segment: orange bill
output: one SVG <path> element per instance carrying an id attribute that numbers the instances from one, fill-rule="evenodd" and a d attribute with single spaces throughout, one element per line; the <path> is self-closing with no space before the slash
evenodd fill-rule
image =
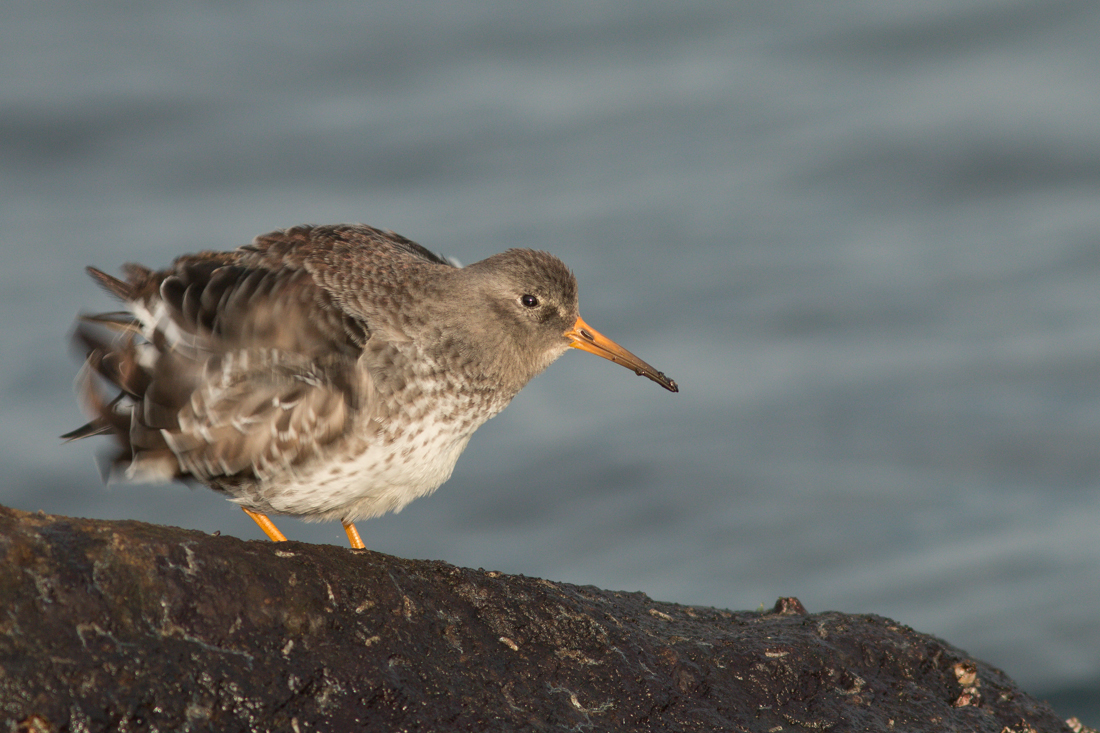
<path id="1" fill-rule="evenodd" d="M 584 322 L 579 316 L 573 327 L 563 334 L 571 340 L 570 346 L 592 353 L 633 370 L 637 375 L 647 377 L 672 392 L 678 392 L 678 387 L 676 383 L 633 354 L 593 329 Z"/>

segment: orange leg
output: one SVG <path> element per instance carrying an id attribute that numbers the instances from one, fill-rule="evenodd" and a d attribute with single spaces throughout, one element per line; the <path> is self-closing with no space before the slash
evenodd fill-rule
<path id="1" fill-rule="evenodd" d="M 365 549 L 365 545 L 362 540 L 354 524 L 350 522 L 345 522 L 343 525 L 353 549 Z"/>
<path id="2" fill-rule="evenodd" d="M 264 514 L 252 511 L 242 506 L 242 510 L 251 518 L 255 521 L 264 532 L 271 540 L 276 542 L 287 541 L 287 539 L 269 518 Z"/>

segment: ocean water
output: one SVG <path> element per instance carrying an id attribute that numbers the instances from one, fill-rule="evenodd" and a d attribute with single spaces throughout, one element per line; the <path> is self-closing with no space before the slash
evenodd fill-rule
<path id="1" fill-rule="evenodd" d="M 651 594 L 661 600 L 743 609 L 798 595 L 808 609 L 879 613 L 940 637 L 1001 668 L 1063 713 L 1100 726 L 1100 73 L 1100 6 L 1070 2 L 786 3 L 371 3 L 79 4 L 14 0 L 0 26 L 0 242 L 7 266 L 0 271 L 0 502 L 23 509 L 92 517 L 136 519 L 261 538 L 244 514 L 211 492 L 174 485 L 101 485 L 94 458 L 103 441 L 62 445 L 56 436 L 83 422 L 70 389 L 77 365 L 66 342 L 76 313 L 114 307 L 82 272 L 87 263 L 111 271 L 127 260 L 160 267 L 182 252 L 235 247 L 266 231 L 298 224 L 358 221 L 393 230 L 468 263 L 516 245 L 551 250 L 576 270 L 584 319 L 680 382 L 677 396 L 589 354 L 568 353 L 477 434 L 447 485 L 401 513 L 359 524 L 368 546 L 384 552 Z M 283 519 L 278 523 L 292 539 L 344 544 L 341 527 Z"/>

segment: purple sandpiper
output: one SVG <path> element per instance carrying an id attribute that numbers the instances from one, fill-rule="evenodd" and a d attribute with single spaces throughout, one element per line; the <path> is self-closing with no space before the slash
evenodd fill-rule
<path id="1" fill-rule="evenodd" d="M 446 482 L 475 429 L 499 412 L 533 378 L 571 347 L 588 351 L 629 368 L 676 393 L 676 383 L 586 324 L 579 316 L 576 278 L 558 258 L 543 252 L 515 248 L 462 268 L 401 236 L 362 225 L 299 226 L 261 236 L 234 251 L 184 255 L 162 272 L 131 264 L 123 266 L 124 281 L 88 267 L 95 281 L 125 304 L 125 311 L 80 317 L 74 338 L 87 356 L 78 384 L 80 398 L 93 420 L 62 438 L 112 434 L 120 444 L 109 474 L 126 479 L 196 481 L 224 494 L 252 517 L 272 540 L 286 540 L 267 514 L 295 515 L 308 521 L 341 520 L 353 547 L 364 547 L 353 522 L 398 510 Z M 101 392 L 100 380 L 119 390 L 112 399 Z"/>

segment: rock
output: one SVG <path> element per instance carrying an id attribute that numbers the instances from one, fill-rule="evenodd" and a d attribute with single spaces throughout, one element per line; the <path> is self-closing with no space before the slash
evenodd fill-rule
<path id="1" fill-rule="evenodd" d="M 781 599 L 770 612 L 734 612 L 653 601 L 642 593 L 617 592 L 322 545 L 254 542 L 129 521 L 93 521 L 0 509 L 0 730 L 41 731 L 379 731 L 418 730 L 770 731 L 811 729 L 841 731 L 1070 731 L 1047 705 L 1023 693 L 1006 675 L 941 641 L 879 616 L 807 612 L 795 598 Z"/>

